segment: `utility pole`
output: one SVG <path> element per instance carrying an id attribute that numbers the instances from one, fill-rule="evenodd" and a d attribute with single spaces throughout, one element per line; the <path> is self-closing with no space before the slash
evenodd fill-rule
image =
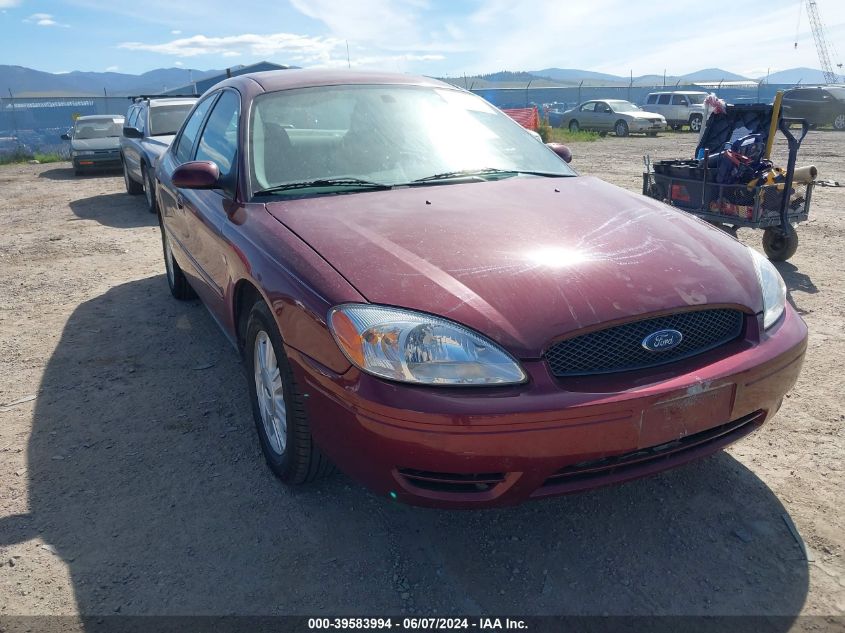
<path id="1" fill-rule="evenodd" d="M 18 147 L 18 151 L 20 150 L 20 146 L 19 133 L 16 118 L 16 106 L 14 102 L 14 97 L 12 92 L 10 88 L 8 88 L 9 96 L 10 94 L 12 118 L 13 126 L 15 130 L 15 137 L 16 143 Z"/>

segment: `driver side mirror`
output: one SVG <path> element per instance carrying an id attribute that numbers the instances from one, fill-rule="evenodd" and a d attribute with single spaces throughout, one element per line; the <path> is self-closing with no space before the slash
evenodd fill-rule
<path id="1" fill-rule="evenodd" d="M 125 126 L 123 128 L 123 136 L 129 138 L 143 138 L 143 133 L 139 130 L 133 127 Z"/>
<path id="2" fill-rule="evenodd" d="M 171 179 L 172 183 L 176 188 L 191 189 L 212 189 L 219 186 L 220 173 L 218 167 L 214 162 L 208 161 L 192 161 L 183 164 L 176 168 L 173 173 Z"/>
<path id="3" fill-rule="evenodd" d="M 71 136 L 67 133 L 65 133 L 61 135 L 61 139 L 66 141 L 71 140 Z"/>
<path id="4" fill-rule="evenodd" d="M 565 163 L 570 163 L 572 159 L 572 154 L 570 149 L 565 145 L 560 143 L 554 142 L 550 142 L 545 144 L 562 159 Z"/>

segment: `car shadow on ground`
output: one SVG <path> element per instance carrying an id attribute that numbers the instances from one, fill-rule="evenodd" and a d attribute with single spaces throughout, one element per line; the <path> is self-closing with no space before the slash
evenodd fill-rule
<path id="1" fill-rule="evenodd" d="M 800 307 L 799 303 L 795 299 L 795 293 L 815 294 L 820 292 L 808 275 L 800 271 L 796 266 L 789 262 L 773 262 L 783 278 L 787 288 L 787 299 L 796 311 L 800 314 L 806 314 L 806 310 Z"/>
<path id="2" fill-rule="evenodd" d="M 344 476 L 293 490 L 281 486 L 262 463 L 238 358 L 200 304 L 171 300 L 161 276 L 120 285 L 78 307 L 71 316 L 43 375 L 28 447 L 29 513 L 0 520 L 0 546 L 40 536 L 68 566 L 79 611 L 94 621 L 99 614 L 376 614 L 414 612 L 428 615 L 471 614 L 785 614 L 772 630 L 788 630 L 792 615 L 799 613 L 808 592 L 808 566 L 783 520 L 787 512 L 765 483 L 727 453 L 649 479 L 569 497 L 533 502 L 514 508 L 468 512 L 440 511 L 406 507 L 371 494 Z"/>
<path id="3" fill-rule="evenodd" d="M 81 219 L 94 220 L 104 225 L 119 228 L 132 228 L 158 225 L 157 216 L 148 212 L 143 196 L 133 196 L 125 193 L 106 193 L 70 201 L 69 205 L 74 214 Z"/>
<path id="4" fill-rule="evenodd" d="M 90 179 L 106 177 L 114 177 L 122 173 L 120 168 L 109 170 L 102 170 L 83 173 L 79 175 L 75 175 L 73 168 L 70 166 L 62 168 L 57 168 L 49 169 L 39 173 L 37 177 L 53 180 L 62 180 L 60 181 L 83 179 Z"/>

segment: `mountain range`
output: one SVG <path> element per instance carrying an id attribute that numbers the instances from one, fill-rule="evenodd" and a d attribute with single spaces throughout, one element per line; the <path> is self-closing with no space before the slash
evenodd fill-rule
<path id="1" fill-rule="evenodd" d="M 178 68 L 167 68 L 157 69 L 138 75 L 113 72 L 87 72 L 75 71 L 67 73 L 49 73 L 19 66 L 0 65 L 0 94 L 6 96 L 11 92 L 15 96 L 37 97 L 42 96 L 104 96 L 104 91 L 107 96 L 120 96 L 144 94 L 157 94 L 166 90 L 190 84 L 193 81 L 225 72 L 220 70 L 202 70 Z"/>
<path id="2" fill-rule="evenodd" d="M 187 85 L 194 81 L 223 73 L 223 70 L 205 70 L 178 68 L 160 68 L 138 75 L 113 72 L 89 72 L 49 73 L 19 66 L 0 65 L 0 94 L 4 96 L 10 92 L 15 96 L 121 96 L 143 94 L 157 94 L 169 89 Z M 484 88 L 524 86 L 530 81 L 532 87 L 563 86 L 577 85 L 583 81 L 584 85 L 597 86 L 628 85 L 633 78 L 579 69 L 546 68 L 534 71 L 503 72 L 467 77 L 444 78 L 449 82 L 462 87 L 480 89 Z M 634 85 L 645 86 L 673 85 L 681 83 L 732 81 L 761 81 L 766 77 L 752 79 L 718 68 L 708 68 L 681 76 L 645 75 L 633 77 Z M 767 81 L 772 84 L 814 84 L 825 83 L 822 71 L 810 68 L 795 68 L 771 73 Z"/>

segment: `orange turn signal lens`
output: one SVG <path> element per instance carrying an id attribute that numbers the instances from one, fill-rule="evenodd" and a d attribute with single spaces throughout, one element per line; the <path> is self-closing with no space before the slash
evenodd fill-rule
<path id="1" fill-rule="evenodd" d="M 360 367 L 364 365 L 363 341 L 356 328 L 349 317 L 339 310 L 334 310 L 331 315 L 331 327 L 336 339 L 351 361 Z"/>

